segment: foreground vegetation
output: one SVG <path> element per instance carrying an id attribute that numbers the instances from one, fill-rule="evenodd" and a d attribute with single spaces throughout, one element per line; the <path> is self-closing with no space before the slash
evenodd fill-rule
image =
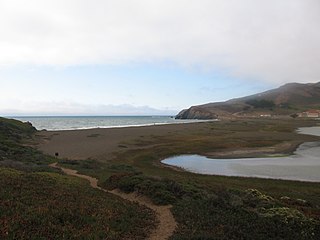
<path id="1" fill-rule="evenodd" d="M 110 194 L 95 190 L 89 187 L 87 181 L 60 175 L 61 174 L 43 172 L 39 173 L 25 173 L 10 169 L 0 168 L 0 238 L 17 239 L 126 239 L 143 239 L 147 233 L 145 226 L 150 226 L 153 220 L 153 214 L 149 209 L 143 208 L 121 200 Z"/>
<path id="2" fill-rule="evenodd" d="M 0 119 L 0 197 L 0 239 L 144 239 L 155 224 L 153 211 L 140 206 L 124 201 L 112 195 L 91 188 L 87 181 L 73 177 L 65 176 L 48 167 L 47 164 L 56 160 L 29 147 L 24 145 L 31 140 L 32 135 L 35 131 L 30 125 L 11 120 Z"/>
<path id="3" fill-rule="evenodd" d="M 147 177 L 142 174 L 129 174 L 118 177 L 114 176 L 105 182 L 105 187 L 114 188 L 118 188 L 126 192 L 131 192 L 135 191 L 148 196 L 157 204 L 173 204 L 173 214 L 180 225 L 172 239 L 191 239 L 208 239 L 317 239 L 320 235 L 320 212 L 319 206 L 302 199 L 295 199 L 285 196 L 278 199 L 262 193 L 255 189 L 248 189 L 244 191 L 238 189 L 226 188 L 213 191 L 190 182 L 179 182 L 172 180 Z"/>
<path id="4" fill-rule="evenodd" d="M 268 147 L 286 142 L 292 145 L 287 148 L 279 148 L 280 152 L 290 153 L 296 146 L 305 141 L 317 141 L 318 137 L 298 135 L 293 131 L 300 126 L 311 126 L 317 123 L 313 121 L 285 120 L 254 120 L 206 123 L 195 131 L 172 132 L 162 136 L 142 136 L 134 141 L 121 143 L 121 150 L 116 152 L 112 161 L 99 161 L 91 159 L 78 161 L 63 160 L 59 163 L 100 179 L 100 185 L 108 189 L 118 188 L 126 192 L 136 191 L 148 196 L 157 204 L 172 204 L 174 216 L 178 222 L 178 227 L 172 239 L 318 239 L 320 235 L 319 229 L 320 223 L 320 183 L 313 183 L 265 179 L 199 175 L 167 168 L 160 164 L 160 160 L 169 156 L 186 153 L 213 155 L 217 152 L 233 149 L 240 149 Z M 140 145 L 144 150 L 139 149 Z"/>
<path id="5" fill-rule="evenodd" d="M 33 148 L 32 147 L 33 142 L 32 141 L 33 134 L 35 134 L 36 130 L 31 124 L 18 121 L 10 119 L 0 118 L 0 166 L 10 167 L 16 169 L 30 172 L 39 171 L 54 171 L 48 167 L 48 164 L 54 162 L 54 159 L 41 153 Z"/>
<path id="6" fill-rule="evenodd" d="M 188 153 L 214 156 L 217 153 L 234 149 L 255 149 L 280 145 L 285 142 L 290 143 L 290 147 L 276 149 L 276 151 L 290 153 L 300 142 L 320 140 L 316 137 L 299 135 L 293 131 L 298 127 L 315 125 L 316 121 L 254 119 L 250 120 L 204 123 L 190 131 L 187 125 L 185 131 L 173 131 L 163 135 L 151 135 L 141 136 L 133 141 L 123 141 L 110 161 L 90 159 L 77 161 L 73 160 L 60 160 L 58 164 L 98 178 L 100 186 L 110 189 L 118 188 L 125 192 L 138 192 L 149 197 L 157 205 L 173 204 L 172 211 L 179 226 L 171 239 L 320 239 L 320 183 L 313 183 L 264 179 L 199 175 L 185 172 L 163 166 L 159 160 L 169 156 Z M 113 197 L 89 188 L 87 183 L 81 180 L 64 176 L 45 166 L 56 159 L 44 155 L 29 147 L 23 146 L 21 140 L 30 141 L 35 130 L 30 125 L 25 129 L 13 126 L 18 122 L 4 124 L 7 130 L 1 132 L 1 156 L 0 165 L 6 166 L 0 170 L 0 219 L 1 223 L 0 238 L 28 237 L 30 232 L 38 234 L 39 238 L 47 238 L 52 235 L 56 238 L 103 238 L 126 239 L 130 238 L 143 239 L 150 228 L 154 225 L 152 214 L 146 209 L 128 203 L 124 203 Z"/>

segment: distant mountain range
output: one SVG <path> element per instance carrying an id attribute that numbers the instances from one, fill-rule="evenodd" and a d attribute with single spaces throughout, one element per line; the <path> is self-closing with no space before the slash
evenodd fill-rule
<path id="1" fill-rule="evenodd" d="M 175 117 L 178 119 L 207 119 L 226 118 L 249 117 L 261 116 L 284 115 L 290 115 L 311 109 L 320 109 L 320 82 L 316 83 L 309 83 L 305 84 L 297 83 L 289 83 L 275 89 L 241 98 L 232 99 L 224 102 L 218 102 L 195 106 L 183 110 Z"/>

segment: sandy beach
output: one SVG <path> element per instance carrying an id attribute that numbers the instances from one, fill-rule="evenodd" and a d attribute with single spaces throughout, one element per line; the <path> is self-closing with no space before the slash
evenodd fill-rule
<path id="1" fill-rule="evenodd" d="M 227 146 L 221 149 L 208 148 L 203 154 L 210 157 L 222 158 L 245 157 L 266 156 L 272 154 L 285 153 L 285 154 L 293 152 L 300 143 L 310 139 L 306 136 L 300 135 L 293 139 L 270 146 L 248 147 L 239 145 L 229 144 L 228 139 L 229 135 L 216 132 L 208 133 L 214 124 L 205 122 L 201 123 L 178 124 L 166 125 L 161 125 L 138 127 L 114 128 L 103 128 L 82 130 L 52 131 L 42 131 L 37 133 L 37 140 L 38 144 L 37 148 L 45 153 L 53 156 L 59 152 L 59 158 L 81 160 L 90 158 L 104 161 L 113 159 L 113 153 L 123 151 L 134 149 L 144 149 L 152 147 L 161 142 L 163 145 L 163 140 L 157 141 L 162 138 L 172 141 L 181 142 L 189 140 L 196 142 L 200 141 L 198 137 L 199 133 L 206 137 L 210 137 L 208 141 L 216 141 L 213 146 L 218 143 L 227 144 Z M 249 133 L 245 132 L 243 136 L 247 136 L 259 139 L 261 133 L 255 133 L 252 137 Z M 288 139 L 286 135 L 282 136 L 279 132 L 277 138 Z M 143 142 L 140 144 L 136 143 Z"/>
<path id="2" fill-rule="evenodd" d="M 138 139 L 168 135 L 169 134 L 174 135 L 176 132 L 180 134 L 199 131 L 205 127 L 207 123 L 191 123 L 187 124 L 182 124 L 162 125 L 138 127 L 114 128 L 104 128 L 81 130 L 59 131 L 42 131 L 36 134 L 39 144 L 37 148 L 47 154 L 54 156 L 56 152 L 59 153 L 59 158 L 64 158 L 78 160 L 92 158 L 100 160 L 108 160 L 112 158 L 112 153 L 121 150 L 126 150 L 136 148 L 144 148 L 137 146 L 133 146 L 130 144 L 125 144 Z"/>

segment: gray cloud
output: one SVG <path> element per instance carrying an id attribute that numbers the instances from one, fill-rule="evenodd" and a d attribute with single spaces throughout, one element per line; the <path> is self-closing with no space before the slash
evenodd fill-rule
<path id="1" fill-rule="evenodd" d="M 319 0 L 217 0 L 156 0 L 93 0 L 50 0 L 35 1 L 1 0 L 0 5 L 0 65 L 26 64 L 63 66 L 89 64 L 114 64 L 169 61 L 188 67 L 199 66 L 204 69 L 221 68 L 235 76 L 282 83 L 292 81 L 306 82 L 320 80 L 320 69 L 318 65 L 320 61 L 320 4 Z"/>

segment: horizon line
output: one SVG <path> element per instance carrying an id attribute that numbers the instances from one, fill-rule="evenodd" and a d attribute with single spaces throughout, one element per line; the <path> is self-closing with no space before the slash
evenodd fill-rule
<path id="1" fill-rule="evenodd" d="M 177 115 L 175 114 L 141 114 L 143 115 L 136 114 L 132 115 L 126 114 L 122 114 L 124 115 L 0 115 L 0 117 L 13 117 L 11 118 L 18 117 L 169 117 Z"/>

